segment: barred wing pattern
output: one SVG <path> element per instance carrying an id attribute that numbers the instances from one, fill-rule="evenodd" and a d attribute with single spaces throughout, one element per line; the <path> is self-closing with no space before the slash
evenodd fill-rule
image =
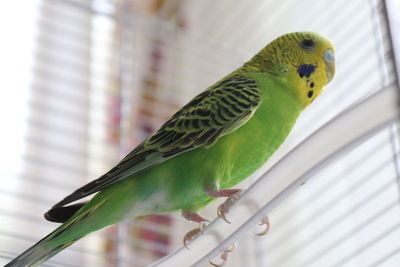
<path id="1" fill-rule="evenodd" d="M 181 153 L 195 148 L 212 146 L 218 139 L 218 138 L 235 130 L 244 124 L 254 113 L 260 102 L 260 94 L 256 81 L 239 74 L 236 74 L 224 79 L 197 96 L 180 110 L 157 131 L 121 160 L 118 165 L 99 178 L 78 189 L 58 203 L 49 212 L 62 209 L 66 209 L 65 205 L 99 191 L 115 183 L 163 162 Z"/>
<path id="2" fill-rule="evenodd" d="M 179 111 L 145 142 L 146 147 L 156 149 L 165 156 L 169 156 L 191 148 L 212 146 L 216 142 L 218 138 L 233 131 L 245 123 L 251 116 L 258 104 L 260 99 L 259 93 L 256 82 L 243 76 L 235 75 L 219 83 L 196 97 Z"/>

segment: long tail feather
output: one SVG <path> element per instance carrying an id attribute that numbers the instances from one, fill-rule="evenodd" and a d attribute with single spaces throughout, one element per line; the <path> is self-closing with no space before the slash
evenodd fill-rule
<path id="1" fill-rule="evenodd" d="M 66 231 L 71 231 L 71 228 L 76 226 L 80 222 L 82 222 L 85 218 L 88 219 L 89 215 L 102 205 L 107 199 L 103 199 L 103 200 L 90 207 L 85 207 L 85 206 L 78 211 L 68 220 L 48 235 L 42 239 L 6 265 L 3 267 L 16 267 L 35 266 L 45 261 L 72 244 L 90 232 L 80 233 L 71 238 L 62 239 L 63 241 L 53 242 L 58 238 L 63 236 Z"/>
<path id="2" fill-rule="evenodd" d="M 52 239 L 54 235 L 56 235 L 60 228 L 57 229 L 28 249 L 3 267 L 16 267 L 35 266 L 45 261 L 53 256 L 62 250 L 74 243 L 77 239 L 73 241 L 54 247 L 49 247 L 48 241 Z"/>

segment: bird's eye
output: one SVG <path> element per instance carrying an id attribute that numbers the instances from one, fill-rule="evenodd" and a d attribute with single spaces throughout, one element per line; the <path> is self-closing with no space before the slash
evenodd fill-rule
<path id="1" fill-rule="evenodd" d="M 299 46 L 306 50 L 312 50 L 315 46 L 315 45 L 314 41 L 310 39 L 305 39 L 307 40 L 303 40 L 299 45 L 301 45 Z"/>

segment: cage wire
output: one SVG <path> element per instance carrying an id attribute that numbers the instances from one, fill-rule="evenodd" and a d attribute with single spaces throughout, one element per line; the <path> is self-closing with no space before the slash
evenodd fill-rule
<path id="1" fill-rule="evenodd" d="M 384 0 L 324 1 L 318 1 L 270 0 L 222 1 L 168 0 L 141 1 L 135 0 L 84 0 L 34 0 L 22 13 L 19 0 L 2 9 L 25 25 L 9 37 L 16 49 L 7 50 L 13 60 L 3 62 L 4 68 L 24 75 L 13 77 L 11 90 L 19 91 L 3 105 L 2 113 L 13 114 L 13 120 L 4 120 L 10 127 L 9 134 L 2 134 L 0 201 L 0 263 L 4 264 L 37 241 L 57 226 L 42 219 L 42 214 L 56 202 L 76 188 L 102 174 L 192 97 L 240 65 L 274 38 L 286 32 L 309 30 L 318 32 L 330 38 L 336 46 L 337 75 L 325 91 L 302 115 L 288 139 L 259 174 L 269 168 L 306 137 L 341 112 L 382 88 L 395 85 L 397 81 L 391 41 L 394 34 L 389 31 Z M 320 171 L 309 181 L 270 213 L 272 228 L 268 235 L 260 238 L 249 232 L 240 238 L 227 266 L 400 266 L 400 198 L 398 124 L 392 124 L 371 136 L 368 140 Z M 89 235 L 47 262 L 42 266 L 145 266 L 181 247 L 183 235 L 195 226 L 184 221 L 179 214 L 148 216 L 121 223 Z M 201 213 L 210 220 L 215 217 L 216 201 Z M 239 186 L 245 189 L 257 179 L 255 175 Z M 393 12 L 399 1 L 387 1 Z M 9 69 L 14 59 L 18 59 L 16 69 Z"/>

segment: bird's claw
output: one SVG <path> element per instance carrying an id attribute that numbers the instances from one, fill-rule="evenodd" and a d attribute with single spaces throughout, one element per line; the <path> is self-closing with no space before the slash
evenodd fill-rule
<path id="1" fill-rule="evenodd" d="M 183 240 L 183 244 L 186 249 L 190 250 L 188 246 L 188 243 L 196 236 L 200 233 L 202 232 L 202 231 L 199 226 L 199 228 L 192 229 L 192 230 L 186 233 Z"/>
<path id="2" fill-rule="evenodd" d="M 265 229 L 262 231 L 258 233 L 256 233 L 257 236 L 261 236 L 265 235 L 269 232 L 270 228 L 270 220 L 268 215 L 267 215 L 265 216 L 264 216 L 261 220 L 259 224 L 261 226 L 265 226 Z"/>
<path id="3" fill-rule="evenodd" d="M 231 223 L 226 217 L 226 215 L 229 211 L 232 205 L 235 201 L 240 195 L 241 194 L 241 190 L 239 190 L 229 196 L 228 197 L 222 204 L 218 206 L 217 211 L 217 215 L 225 221 L 230 224 Z"/>
<path id="4" fill-rule="evenodd" d="M 185 234 L 183 241 L 183 246 L 189 250 L 188 244 L 192 239 L 193 241 L 194 237 L 201 233 L 203 233 L 204 229 L 207 225 L 206 221 L 203 221 L 199 223 L 199 227 L 197 228 L 195 228 Z"/>
<path id="5" fill-rule="evenodd" d="M 220 256 L 220 257 L 222 260 L 222 262 L 218 264 L 215 263 L 210 260 L 209 259 L 209 263 L 213 266 L 217 267 L 221 267 L 225 266 L 225 265 L 228 261 L 230 254 L 230 253 L 236 249 L 236 242 L 234 242 L 231 246 L 226 249 Z"/>

